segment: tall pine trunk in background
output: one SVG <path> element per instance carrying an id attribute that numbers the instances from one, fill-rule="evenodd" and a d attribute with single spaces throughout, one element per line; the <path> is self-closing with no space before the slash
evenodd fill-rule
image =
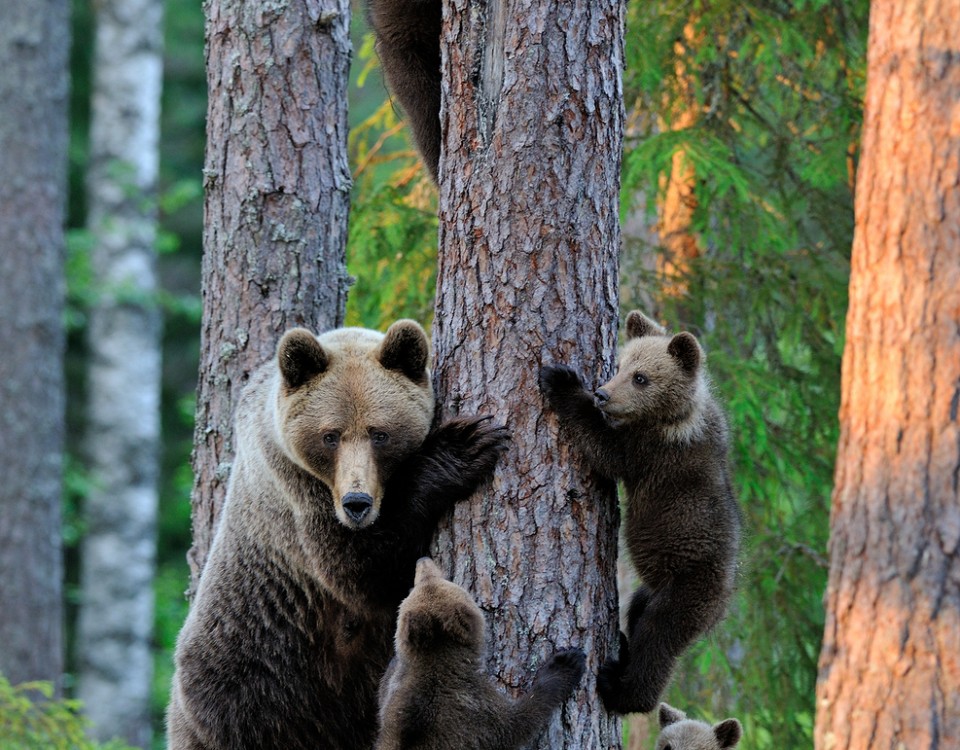
<path id="1" fill-rule="evenodd" d="M 156 296 L 155 254 L 160 103 L 162 79 L 163 0 L 104 0 L 97 4 L 88 193 L 94 287 L 99 296 L 90 309 L 88 333 L 89 362 L 86 448 L 93 482 L 85 507 L 86 528 L 82 546 L 82 597 L 78 622 L 77 649 L 79 668 L 78 696 L 83 702 L 95 736 L 103 741 L 116 736 L 139 748 L 150 745 L 151 644 L 156 546 L 157 489 L 160 431 L 160 316 Z"/>
<path id="2" fill-rule="evenodd" d="M 538 748 L 587 750 L 620 747 L 620 721 L 602 708 L 595 690 L 595 672 L 614 647 L 618 625 L 616 573 L 618 510 L 613 486 L 591 474 L 575 450 L 558 438 L 556 420 L 546 416 L 537 386 L 540 363 L 568 362 L 596 384 L 608 377 L 614 365 L 618 309 L 619 175 L 623 128 L 622 86 L 623 3 L 619 0 L 454 2 L 448 6 L 443 28 L 444 153 L 441 159 L 439 272 L 434 328 L 435 378 L 444 415 L 488 413 L 509 424 L 514 438 L 491 487 L 459 507 L 439 538 L 441 563 L 476 596 L 488 619 L 488 669 L 508 691 L 528 686 L 536 667 L 554 650 L 577 645 L 588 654 L 587 674 L 576 695 L 541 738 Z"/>
<path id="3" fill-rule="evenodd" d="M 208 105 L 205 187 L 204 255 L 202 275 L 203 312 L 194 459 L 193 546 L 189 554 L 194 585 L 203 566 L 225 494 L 234 448 L 232 423 L 235 401 L 251 370 L 271 357 L 282 332 L 297 325 L 320 331 L 342 324 L 348 283 L 345 256 L 351 178 L 347 158 L 347 87 L 350 56 L 349 0 L 292 0 L 281 4 L 253 3 L 243 0 L 210 0 L 206 6 Z"/>
<path id="4" fill-rule="evenodd" d="M 63 666 L 62 607 L 61 484 L 64 431 L 64 222 L 68 127 L 68 67 L 70 3 L 66 0 L 0 0 L 0 226 L 0 485 L 0 671 L 14 683 L 40 679 L 60 683 Z"/>
<path id="5" fill-rule="evenodd" d="M 826 623 L 817 690 L 816 746 L 821 750 L 847 750 L 956 748 L 960 743 L 960 435 L 960 188 L 960 57 L 960 26 L 944 19 L 960 19 L 960 0 L 879 0 L 871 8 L 865 117 L 855 205 L 856 220 L 842 381 L 841 429 L 831 521 L 830 570 L 826 599 Z"/>

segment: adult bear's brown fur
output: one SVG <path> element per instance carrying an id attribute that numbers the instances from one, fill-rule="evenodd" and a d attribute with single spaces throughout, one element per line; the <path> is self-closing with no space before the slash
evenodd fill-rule
<path id="1" fill-rule="evenodd" d="M 491 475 L 508 435 L 483 419 L 454 419 L 428 434 L 435 404 L 427 370 L 428 346 L 424 331 L 413 321 L 399 321 L 385 335 L 360 329 L 341 329 L 316 337 L 301 328 L 284 335 L 275 360 L 254 372 L 237 408 L 237 452 L 223 514 L 189 615 L 179 637 L 168 722 L 171 750 L 337 750 L 370 748 L 375 738 L 378 684 L 390 658 L 397 607 L 411 586 L 416 560 L 425 553 L 440 515 Z"/>
<path id="2" fill-rule="evenodd" d="M 499 693 L 480 669 L 485 642 L 483 612 L 464 589 L 444 579 L 438 567 L 427 557 L 418 562 L 414 589 L 401 605 L 396 636 L 396 654 L 381 688 L 381 731 L 375 750 L 514 750 L 530 742 L 545 728 L 552 714 L 572 693 L 583 675 L 585 658 L 580 650 L 562 651 L 552 656 L 541 668 L 528 692 L 515 701 Z"/>
<path id="3" fill-rule="evenodd" d="M 598 690 L 608 709 L 622 713 L 652 711 L 668 682 L 676 659 L 691 643 L 721 619 L 732 594 L 741 523 L 728 463 L 728 431 L 725 416 L 711 395 L 700 346 L 690 333 L 671 335 L 636 310 L 627 317 L 627 338 L 617 375 L 594 394 L 585 389 L 578 374 L 566 366 L 543 367 L 540 386 L 550 408 L 594 467 L 606 476 L 623 481 L 626 492 L 625 541 L 643 585 L 634 594 L 627 615 L 627 637 L 622 637 L 620 658 L 606 663 L 598 677 Z"/>
<path id="4" fill-rule="evenodd" d="M 441 92 L 440 45 L 442 6 L 440 0 L 368 0 L 368 19 L 376 37 L 376 48 L 387 85 L 405 113 L 412 132 L 413 139 L 434 182 L 438 180 L 438 168 L 442 134 L 440 119 Z"/>

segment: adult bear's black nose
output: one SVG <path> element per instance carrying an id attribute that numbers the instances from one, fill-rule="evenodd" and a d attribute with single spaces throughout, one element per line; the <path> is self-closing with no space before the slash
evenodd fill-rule
<path id="1" fill-rule="evenodd" d="M 595 399 L 595 404 L 598 406 L 603 406 L 610 400 L 610 396 L 608 392 L 601 388 L 596 391 L 594 395 Z"/>
<path id="2" fill-rule="evenodd" d="M 344 496 L 342 500 L 342 505 L 348 517 L 355 522 L 359 524 L 368 514 L 373 506 L 373 500 L 371 496 L 365 493 L 353 492 Z"/>

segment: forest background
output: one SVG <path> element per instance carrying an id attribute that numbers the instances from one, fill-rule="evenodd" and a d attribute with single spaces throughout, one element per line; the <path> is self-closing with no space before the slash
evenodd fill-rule
<path id="1" fill-rule="evenodd" d="M 725 624 L 689 652 L 667 699 L 710 720 L 735 715 L 745 724 L 745 749 L 812 747 L 817 662 L 822 635 L 829 506 L 837 439 L 843 328 L 853 229 L 853 193 L 864 85 L 867 2 L 662 2 L 628 5 L 624 90 L 628 116 L 621 204 L 624 237 L 621 299 L 623 310 L 646 308 L 675 328 L 694 330 L 707 348 L 716 391 L 730 411 L 737 487 L 748 525 L 737 600 Z M 186 613 L 194 404 L 199 346 L 202 174 L 206 104 L 202 7 L 193 0 L 166 0 L 161 143 L 160 307 L 163 311 L 162 453 L 153 678 L 154 747 L 164 747 L 163 720 L 172 670 L 172 645 Z M 350 290 L 346 323 L 381 329 L 400 316 L 429 323 L 433 310 L 436 257 L 436 198 L 381 83 L 359 6 L 353 18 L 354 57 L 350 98 L 352 197 L 347 267 L 356 281 Z M 85 456 L 86 320 L 97 291 L 90 282 L 86 192 L 93 15 L 89 1 L 74 0 L 73 21 L 68 263 L 68 455 L 65 486 L 64 541 L 67 553 L 68 672 L 72 672 L 77 604 L 81 601 L 79 543 L 84 532 L 83 505 L 91 483 Z"/>

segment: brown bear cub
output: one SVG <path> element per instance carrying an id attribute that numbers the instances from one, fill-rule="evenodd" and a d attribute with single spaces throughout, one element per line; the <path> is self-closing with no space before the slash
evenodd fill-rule
<path id="1" fill-rule="evenodd" d="M 441 92 L 441 59 L 440 46 L 442 7 L 440 0 L 368 0 L 367 17 L 376 39 L 376 48 L 386 83 L 405 114 L 411 128 L 413 140 L 434 182 L 438 180 L 438 167 L 442 134 L 440 118 Z"/>
<path id="2" fill-rule="evenodd" d="M 658 716 L 661 732 L 654 750 L 731 750 L 737 746 L 742 735 L 742 728 L 740 722 L 732 717 L 711 726 L 704 722 L 688 719 L 684 713 L 665 703 L 660 703 Z"/>
<path id="3" fill-rule="evenodd" d="M 618 374 L 594 393 L 586 389 L 577 373 L 565 366 L 545 366 L 539 380 L 547 404 L 557 415 L 561 425 L 599 473 L 623 481 L 626 492 L 624 541 L 643 584 L 633 595 L 628 611 L 626 636 L 622 635 L 619 658 L 604 664 L 598 677 L 598 690 L 607 708 L 620 713 L 653 711 L 668 682 L 676 659 L 689 645 L 722 618 L 733 590 L 741 524 L 739 510 L 733 491 L 728 456 L 728 430 L 724 413 L 711 395 L 703 353 L 695 337 L 689 333 L 671 334 L 636 310 L 626 317 L 627 341 L 621 352 Z"/>
<path id="4" fill-rule="evenodd" d="M 383 681 L 380 693 L 380 733 L 375 750 L 512 750 L 528 744 L 544 730 L 554 712 L 570 697 L 583 676 L 585 660 L 584 652 L 573 649 L 556 653 L 540 668 L 529 691 L 515 701 L 499 693 L 481 671 L 485 637 L 483 613 L 465 589 L 445 579 L 432 560 L 424 557 L 417 563 L 414 589 L 401 604 L 395 642 L 396 655 Z"/>
<path id="5" fill-rule="evenodd" d="M 224 508 L 192 607 L 178 639 L 168 725 L 171 750 L 367 750 L 376 738 L 377 687 L 390 659 L 398 606 L 412 586 L 417 559 L 427 551 L 440 516 L 491 476 L 509 435 L 485 419 L 461 418 L 430 431 L 435 401 L 428 371 L 428 343 L 422 328 L 412 321 L 398 321 L 385 334 L 361 329 L 339 329 L 317 336 L 301 328 L 288 332 L 281 340 L 276 358 L 253 373 L 236 409 L 237 449 Z"/>

